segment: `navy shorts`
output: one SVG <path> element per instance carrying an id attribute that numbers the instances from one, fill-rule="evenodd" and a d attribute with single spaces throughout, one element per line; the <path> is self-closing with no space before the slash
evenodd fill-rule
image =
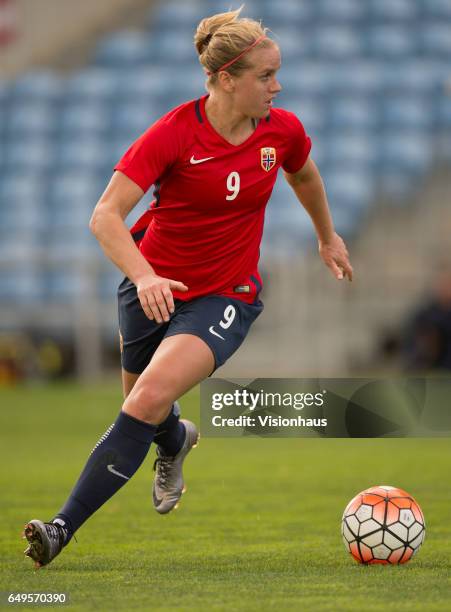
<path id="1" fill-rule="evenodd" d="M 238 349 L 246 336 L 251 325 L 263 310 L 263 303 L 259 300 L 252 304 L 248 304 L 240 300 L 218 295 L 199 297 L 190 301 L 174 300 L 175 310 L 170 316 L 170 321 L 158 324 L 146 316 L 141 306 L 137 293 L 136 287 L 128 278 L 124 278 L 118 289 L 118 308 L 122 366 L 127 372 L 139 374 L 146 368 L 159 345 L 164 338 L 179 334 L 191 334 L 202 338 L 213 352 L 216 369 L 225 363 L 230 356 Z"/>

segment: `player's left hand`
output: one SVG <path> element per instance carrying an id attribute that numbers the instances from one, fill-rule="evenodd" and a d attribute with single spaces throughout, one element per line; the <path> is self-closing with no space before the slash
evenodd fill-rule
<path id="1" fill-rule="evenodd" d="M 319 240 L 319 252 L 321 257 L 324 262 L 331 270 L 337 280 L 341 280 L 347 277 L 350 282 L 353 278 L 353 269 L 349 261 L 349 254 L 342 238 L 338 234 L 334 233 L 332 239 L 327 242 Z"/>

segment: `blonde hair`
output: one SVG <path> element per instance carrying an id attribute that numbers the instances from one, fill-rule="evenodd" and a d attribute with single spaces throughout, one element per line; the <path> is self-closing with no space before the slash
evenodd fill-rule
<path id="1" fill-rule="evenodd" d="M 240 14 L 244 6 L 243 4 L 239 9 L 214 15 L 203 19 L 198 26 L 194 38 L 194 44 L 199 55 L 199 60 L 209 77 L 207 84 L 213 85 L 217 80 L 217 72 L 219 68 L 236 58 L 259 38 L 266 36 L 268 29 L 263 27 L 261 23 L 249 18 L 241 18 Z M 228 72 L 236 77 L 251 66 L 245 54 L 227 68 Z M 270 38 L 264 38 L 256 47 L 266 48 L 275 44 Z"/>

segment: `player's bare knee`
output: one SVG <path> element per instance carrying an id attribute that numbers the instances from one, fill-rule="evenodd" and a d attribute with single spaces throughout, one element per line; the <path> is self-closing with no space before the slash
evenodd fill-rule
<path id="1" fill-rule="evenodd" d="M 157 424 L 165 419 L 172 403 L 172 399 L 167 392 L 155 385 L 150 386 L 136 385 L 129 394 L 125 400 L 122 409 L 126 413 L 139 419 L 151 423 Z"/>

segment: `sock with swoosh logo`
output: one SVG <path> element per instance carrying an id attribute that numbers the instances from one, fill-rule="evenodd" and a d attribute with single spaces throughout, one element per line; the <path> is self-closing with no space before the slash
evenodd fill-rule
<path id="1" fill-rule="evenodd" d="M 53 520 L 63 525 L 67 532 L 66 544 L 82 524 L 123 486 L 134 474 L 145 459 L 157 430 L 156 426 L 137 419 L 121 411 L 115 422 L 110 426 L 96 444 L 73 490 L 65 504 Z"/>

